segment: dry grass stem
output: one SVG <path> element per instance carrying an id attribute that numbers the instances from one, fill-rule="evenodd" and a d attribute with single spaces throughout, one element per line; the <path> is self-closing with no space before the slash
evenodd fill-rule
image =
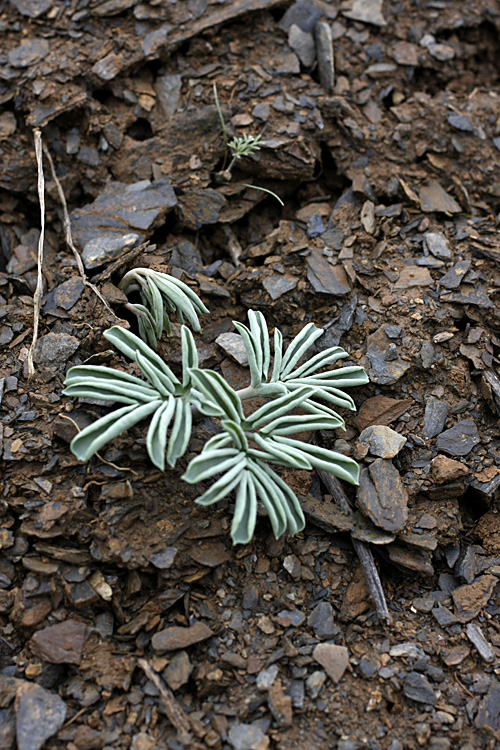
<path id="1" fill-rule="evenodd" d="M 34 129 L 34 140 L 38 174 L 38 179 L 37 183 L 41 217 L 40 237 L 39 237 L 37 261 L 37 283 L 33 299 L 34 303 L 33 333 L 32 342 L 28 352 L 28 379 L 31 380 L 35 373 L 34 363 L 33 359 L 34 355 L 34 350 L 37 342 L 42 295 L 43 293 L 43 276 L 42 272 L 44 255 L 43 250 L 44 246 L 45 228 L 45 197 L 44 193 L 45 187 L 42 158 L 42 139 L 40 129 Z"/>
<path id="2" fill-rule="evenodd" d="M 63 212 L 63 223 L 65 234 L 66 243 L 73 253 L 77 264 L 80 275 L 85 285 L 89 287 L 98 297 L 112 315 L 116 318 L 115 313 L 95 285 L 88 281 L 80 254 L 74 244 L 72 236 L 70 219 L 67 204 L 61 184 L 56 174 L 54 164 L 50 152 L 45 144 L 43 144 L 43 151 L 49 163 L 52 178 L 55 184 L 61 204 Z"/>

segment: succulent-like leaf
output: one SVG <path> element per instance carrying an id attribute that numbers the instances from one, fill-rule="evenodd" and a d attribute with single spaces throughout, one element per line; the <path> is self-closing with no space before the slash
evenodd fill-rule
<path id="1" fill-rule="evenodd" d="M 219 413 L 216 415 L 239 423 L 243 418 L 243 413 L 240 400 L 237 394 L 229 385 L 220 374 L 209 370 L 201 370 L 194 367 L 191 371 L 191 376 L 196 388 L 205 398 L 209 403 L 210 408 L 216 407 Z M 200 407 L 203 411 L 203 402 Z"/>
<path id="2" fill-rule="evenodd" d="M 298 450 L 294 447 L 291 448 L 286 445 L 277 445 L 274 439 L 270 436 L 263 436 L 256 432 L 252 436 L 253 441 L 266 452 L 275 458 L 270 460 L 274 463 L 299 469 L 312 470 L 312 464 L 306 455 Z"/>
<path id="3" fill-rule="evenodd" d="M 248 447 L 248 442 L 245 433 L 240 424 L 231 420 L 221 420 L 221 426 L 230 436 L 235 447 L 242 451 L 247 451 Z"/>
<path id="4" fill-rule="evenodd" d="M 130 331 L 126 330 L 119 326 L 114 326 L 103 333 L 104 337 L 126 356 L 135 362 L 137 350 L 147 359 L 174 385 L 180 385 L 180 382 L 159 355 L 137 336 Z"/>
<path id="5" fill-rule="evenodd" d="M 300 407 L 303 401 L 315 393 L 315 389 L 307 387 L 299 388 L 265 404 L 256 411 L 244 422 L 245 428 L 253 430 L 276 418 L 288 413 L 294 409 Z"/>
<path id="6" fill-rule="evenodd" d="M 282 380 L 292 371 L 295 365 L 300 359 L 306 351 L 319 337 L 323 335 L 324 330 L 316 327 L 314 323 L 310 323 L 305 326 L 293 340 L 288 347 L 282 359 L 280 375 Z"/>
<path id="7" fill-rule="evenodd" d="M 270 479 L 283 493 L 284 501 L 283 506 L 287 516 L 287 523 L 288 529 L 293 536 L 305 527 L 305 520 L 303 512 L 299 502 L 297 498 L 291 489 L 281 477 L 263 462 L 257 460 L 257 464 Z"/>
<path id="8" fill-rule="evenodd" d="M 87 427 L 76 436 L 71 443 L 71 450 L 79 460 L 86 461 L 104 445 L 111 440 L 129 429 L 137 423 L 151 414 L 163 404 L 160 399 L 140 406 L 134 405 L 128 405 L 112 412 Z"/>
<path id="9" fill-rule="evenodd" d="M 271 382 L 275 382 L 280 380 L 280 376 L 282 363 L 283 349 L 283 338 L 281 333 L 278 328 L 275 328 L 274 335 L 274 356 L 273 369 L 271 378 Z"/>
<path id="10" fill-rule="evenodd" d="M 260 430 L 260 434 L 265 435 L 289 435 L 304 432 L 319 430 L 331 430 L 345 427 L 342 419 L 328 415 L 319 415 L 315 417 L 307 414 L 305 415 L 290 415 L 279 417 L 266 425 Z"/>
<path id="11" fill-rule="evenodd" d="M 174 422 L 168 444 L 167 455 L 167 461 L 170 467 L 174 467 L 178 458 L 182 457 L 187 449 L 191 434 L 192 422 L 192 417 L 191 404 L 182 398 L 176 398 L 176 409 Z"/>
<path id="12" fill-rule="evenodd" d="M 270 362 L 270 355 L 269 334 L 266 320 L 263 314 L 259 311 L 248 310 L 248 316 L 251 333 L 262 354 L 261 371 L 261 380 L 267 380 Z"/>
<path id="13" fill-rule="evenodd" d="M 259 465 L 257 461 L 249 462 L 248 468 L 252 472 L 257 492 L 268 514 L 275 538 L 279 539 L 286 530 L 288 523 L 287 515 L 285 507 L 286 500 L 280 488 L 264 471 Z"/>
<path id="14" fill-rule="evenodd" d="M 359 476 L 359 466 L 354 460 L 342 454 L 324 448 L 283 436 L 276 436 L 272 439 L 276 444 L 285 447 L 294 449 L 304 457 L 306 457 L 314 468 L 323 470 L 337 477 L 353 484 L 358 484 Z"/>
<path id="15" fill-rule="evenodd" d="M 165 400 L 162 405 L 154 413 L 148 430 L 146 443 L 148 454 L 153 464 L 163 471 L 165 466 L 165 455 L 167 431 L 175 409 L 175 397 L 171 394 L 166 402 Z"/>
<path id="16" fill-rule="evenodd" d="M 260 343 L 255 341 L 251 331 L 243 324 L 236 321 L 232 321 L 235 327 L 241 336 L 246 350 L 251 379 L 251 385 L 254 387 L 258 385 L 262 382 L 262 370 L 263 354 L 259 344 Z"/>
<path id="17" fill-rule="evenodd" d="M 166 398 L 175 392 L 175 388 L 170 379 L 166 377 L 164 373 L 157 368 L 154 364 L 139 351 L 136 351 L 136 361 L 141 371 L 159 393 Z"/>
<path id="18" fill-rule="evenodd" d="M 241 458 L 239 462 L 235 464 L 233 468 L 228 471 L 218 480 L 202 495 L 196 499 L 196 503 L 200 505 L 210 505 L 220 500 L 228 495 L 240 482 L 242 471 L 246 468 L 247 460 L 245 454 L 240 454 Z"/>
<path id="19" fill-rule="evenodd" d="M 255 529 L 257 510 L 257 497 L 254 479 L 252 475 L 245 468 L 242 473 L 236 497 L 235 507 L 231 529 L 231 537 L 234 544 L 247 544 L 251 539 Z"/>
<path id="20" fill-rule="evenodd" d="M 336 346 L 325 350 L 321 351 L 291 373 L 288 377 L 296 378 L 301 377 L 307 377 L 320 369 L 336 362 L 340 359 L 348 357 L 348 353 L 340 346 Z"/>
<path id="21" fill-rule="evenodd" d="M 159 392 L 148 384 L 136 377 L 115 369 L 98 366 L 87 366 L 83 365 L 69 369 L 65 381 L 66 387 L 63 391 L 64 395 L 98 399 L 108 401 L 126 403 L 146 403 L 161 397 Z"/>
<path id="22" fill-rule="evenodd" d="M 191 380 L 190 369 L 198 367 L 198 355 L 194 338 L 190 330 L 186 326 L 182 326 L 181 331 L 182 359 L 183 383 L 183 387 L 186 388 L 189 384 Z"/>
<path id="23" fill-rule="evenodd" d="M 294 391 L 302 387 L 307 386 L 314 388 L 316 392 L 313 397 L 313 400 L 320 399 L 325 400 L 337 406 L 351 410 L 356 409 L 353 399 L 343 391 L 326 385 L 320 381 L 309 378 L 304 378 L 291 381 L 287 381 L 286 385 L 289 390 Z"/>
<path id="24" fill-rule="evenodd" d="M 209 450 L 205 450 L 207 446 L 205 446 L 203 452 L 191 460 L 185 473 L 182 478 L 187 482 L 192 484 L 204 481 L 211 478 L 219 473 L 224 473 L 242 460 L 241 452 L 235 448 L 225 448 Z"/>

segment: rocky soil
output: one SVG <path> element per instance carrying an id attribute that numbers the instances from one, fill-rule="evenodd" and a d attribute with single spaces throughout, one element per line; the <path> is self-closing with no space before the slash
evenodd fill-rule
<path id="1" fill-rule="evenodd" d="M 493 2 L 366 0 L 293 2 L 281 0 L 10 0 L 0 6 L 0 593 L 0 748 L 4 750 L 211 748 L 218 750 L 362 750 L 492 750 L 500 745 L 500 378 L 500 180 L 500 8 Z M 198 339 L 202 366 L 218 370 L 236 388 L 249 383 L 248 368 L 234 339 L 232 320 L 245 321 L 247 309 L 260 309 L 288 341 L 310 320 L 325 329 L 318 348 L 341 344 L 370 377 L 370 385 L 351 391 L 359 411 L 346 415 L 347 431 L 320 433 L 321 444 L 355 457 L 362 467 L 359 489 L 345 487 L 347 508 L 321 477 L 302 470 L 286 474 L 309 519 L 304 533 L 276 541 L 263 512 L 252 544 L 232 548 L 229 536 L 232 500 L 204 510 L 193 503 L 200 490 L 180 481 L 185 465 L 211 435 L 208 422 L 197 425 L 188 454 L 177 469 L 159 473 L 147 459 L 144 425 L 138 425 L 83 466 L 68 447 L 77 431 L 106 411 L 101 405 L 71 400 L 60 393 L 67 368 L 85 362 L 129 368 L 101 335 L 113 323 L 136 328 L 118 284 L 124 273 L 137 265 L 164 270 L 191 285 L 212 312 Z M 34 378 L 28 379 L 41 220 L 33 136 L 39 128 L 44 144 L 45 201 L 44 286 Z M 262 135 L 261 150 L 236 162 L 229 173 L 214 95 L 215 83 L 230 136 Z M 390 617 L 378 615 L 358 553 L 361 548 L 373 554 Z M 158 350 L 178 370 L 180 362 L 178 325 Z M 75 252 L 67 243 L 66 201 Z M 252 184 L 280 195 L 283 205 Z"/>

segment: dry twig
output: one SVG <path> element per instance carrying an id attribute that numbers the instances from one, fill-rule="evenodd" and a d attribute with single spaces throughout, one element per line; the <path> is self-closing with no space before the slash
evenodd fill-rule
<path id="1" fill-rule="evenodd" d="M 44 253 L 45 223 L 45 200 L 44 191 L 45 185 L 42 158 L 42 144 L 41 131 L 35 128 L 34 133 L 35 152 L 37 161 L 38 179 L 37 184 L 40 207 L 41 219 L 40 238 L 39 236 L 37 263 L 37 283 L 33 299 L 34 303 L 34 309 L 33 332 L 32 342 L 28 354 L 28 379 L 31 380 L 35 372 L 33 359 L 35 346 L 37 342 L 42 295 L 43 293 L 43 277 L 42 273 Z"/>
<path id="2" fill-rule="evenodd" d="M 390 622 L 391 619 L 378 573 L 370 547 L 368 544 L 352 537 L 352 542 L 355 550 L 361 563 L 368 587 L 375 604 L 377 615 L 386 622 Z M 329 473 L 319 470 L 318 474 L 332 496 L 345 514 L 352 515 L 352 510 L 350 504 L 339 481 Z"/>
<path id="3" fill-rule="evenodd" d="M 171 690 L 165 684 L 158 674 L 149 664 L 145 659 L 138 659 L 138 665 L 145 673 L 148 679 L 152 682 L 159 692 L 162 705 L 165 711 L 166 716 L 172 725 L 178 732 L 178 739 L 181 744 L 194 748 L 200 746 L 193 739 L 190 729 L 189 717 L 185 713 L 176 700 Z"/>
<path id="4" fill-rule="evenodd" d="M 46 157 L 50 167 L 52 178 L 55 184 L 61 204 L 63 213 L 63 223 L 65 234 L 66 243 L 73 253 L 75 258 L 80 275 L 85 285 L 89 287 L 98 297 L 110 313 L 115 317 L 115 313 L 95 285 L 88 281 L 80 254 L 74 244 L 71 229 L 71 225 L 67 205 L 62 186 L 56 174 L 54 164 L 50 153 L 47 146 L 43 143 L 43 152 Z"/>

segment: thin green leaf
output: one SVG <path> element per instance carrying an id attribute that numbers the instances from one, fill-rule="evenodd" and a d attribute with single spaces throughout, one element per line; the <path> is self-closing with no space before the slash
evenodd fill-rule
<path id="1" fill-rule="evenodd" d="M 218 450 L 230 446 L 232 442 L 230 435 L 226 433 L 221 433 L 211 438 L 203 447 L 202 453 L 204 454 L 207 452 L 214 450 Z"/>
<path id="2" fill-rule="evenodd" d="M 185 452 L 187 448 L 191 434 L 192 422 L 192 413 L 190 403 L 185 401 L 181 398 L 177 398 L 176 409 L 174 422 L 168 444 L 167 455 L 167 461 L 170 467 L 174 467 L 176 462 Z"/>
<path id="3" fill-rule="evenodd" d="M 153 415 L 147 435 L 146 443 L 148 454 L 153 464 L 163 471 L 165 466 L 165 452 L 167 431 L 175 409 L 175 397 L 171 395 Z"/>
<path id="4" fill-rule="evenodd" d="M 280 376 L 282 364 L 283 346 L 283 338 L 281 333 L 278 328 L 275 328 L 274 335 L 274 356 L 273 369 L 271 378 L 271 382 L 276 382 L 280 380 Z"/>
<path id="5" fill-rule="evenodd" d="M 283 357 L 280 375 L 282 379 L 293 370 L 294 366 L 300 359 L 306 351 L 324 332 L 322 328 L 317 328 L 314 323 L 308 323 L 292 341 L 288 347 Z"/>
<path id="6" fill-rule="evenodd" d="M 141 292 L 141 296 L 143 299 L 143 303 L 149 308 L 154 325 L 155 333 L 158 339 L 161 337 L 163 330 L 163 300 L 160 292 L 150 277 L 146 277 L 146 285 Z"/>
<path id="7" fill-rule="evenodd" d="M 156 367 L 162 373 L 175 385 L 180 385 L 179 381 L 159 355 L 137 336 L 131 332 L 124 329 L 118 326 L 114 326 L 103 333 L 104 337 L 126 356 L 132 360 L 136 360 L 136 352 L 140 351 L 143 356 L 150 360 Z"/>
<path id="8" fill-rule="evenodd" d="M 159 370 L 155 366 L 150 360 L 143 356 L 141 352 L 137 350 L 136 355 L 136 361 L 141 371 L 144 375 L 161 395 L 167 397 L 175 392 L 175 388 L 172 382 Z"/>
<path id="9" fill-rule="evenodd" d="M 320 369 L 336 362 L 340 359 L 350 356 L 341 346 L 335 346 L 320 352 L 307 361 L 297 369 L 290 373 L 290 377 L 305 377 L 315 372 Z"/>
<path id="10" fill-rule="evenodd" d="M 255 387 L 262 383 L 262 366 L 263 358 L 262 351 L 259 345 L 255 340 L 249 329 L 243 324 L 233 320 L 233 324 L 241 336 L 246 350 L 251 377 L 251 385 Z"/>
<path id="11" fill-rule="evenodd" d="M 234 544 L 247 544 L 251 539 L 255 529 L 257 510 L 257 499 L 254 481 L 252 476 L 246 469 L 242 473 L 237 493 L 233 518 L 231 529 L 231 537 Z"/>
<path id="12" fill-rule="evenodd" d="M 287 387 L 282 383 L 277 383 L 270 382 L 268 383 L 262 383 L 254 387 L 254 392 L 256 397 L 269 398 L 273 398 L 278 397 L 282 395 L 286 395 L 288 391 Z"/>
<path id="13" fill-rule="evenodd" d="M 295 389 L 276 399 L 265 404 L 257 410 L 244 422 L 245 428 L 253 430 L 258 428 L 262 425 L 287 413 L 300 406 L 304 400 L 308 398 L 315 393 L 314 389 L 306 387 L 302 389 Z"/>
<path id="14" fill-rule="evenodd" d="M 261 380 L 267 380 L 270 362 L 270 355 L 269 334 L 267 324 L 264 315 L 259 311 L 248 310 L 248 315 L 250 330 L 262 353 L 261 372 Z"/>
<path id="15" fill-rule="evenodd" d="M 345 424 L 343 419 L 339 414 L 329 407 L 321 403 L 314 400 L 314 398 L 310 398 L 302 403 L 301 408 L 309 413 L 314 414 L 328 415 L 334 417 L 339 420 L 342 424 L 342 428 L 345 429 Z"/>
<path id="16" fill-rule="evenodd" d="M 323 470 L 353 484 L 358 484 L 359 474 L 359 466 L 354 460 L 342 454 L 330 450 L 282 436 L 276 436 L 275 441 L 280 445 L 300 451 L 302 455 L 306 456 L 314 468 Z"/>
<path id="17" fill-rule="evenodd" d="M 235 422 L 231 420 L 221 420 L 221 427 L 230 435 L 232 440 L 235 447 L 242 451 L 246 451 L 248 448 L 248 442 L 245 434 L 239 423 Z"/>
<path id="18" fill-rule="evenodd" d="M 117 436 L 126 431 L 140 421 L 148 416 L 161 406 L 162 401 L 158 400 L 140 406 L 132 405 L 123 407 L 103 417 L 80 432 L 73 440 L 70 447 L 75 456 L 82 461 L 86 461 L 105 444 Z"/>
<path id="19" fill-rule="evenodd" d="M 286 445 L 277 445 L 272 436 L 262 436 L 258 433 L 254 433 L 251 438 L 255 443 L 269 454 L 274 456 L 273 462 L 281 465 L 283 460 L 287 461 L 287 465 L 299 469 L 311 470 L 312 465 L 307 456 L 295 447 L 290 448 Z"/>
<path id="20" fill-rule="evenodd" d="M 255 461 L 251 461 L 248 466 L 253 475 L 258 495 L 267 511 L 271 524 L 275 538 L 279 539 L 285 531 L 287 527 L 287 515 L 284 506 L 285 499 L 281 490 L 270 478 Z"/>
<path id="21" fill-rule="evenodd" d="M 246 467 L 247 460 L 244 454 L 240 454 L 242 457 L 238 463 L 211 486 L 208 490 L 195 501 L 198 505 L 210 505 L 218 501 L 230 493 L 240 481 L 242 472 Z"/>
<path id="22" fill-rule="evenodd" d="M 175 306 L 175 310 L 181 322 L 184 315 L 195 331 L 200 331 L 200 325 L 197 313 L 190 298 L 169 281 L 163 279 L 158 276 L 155 279 L 155 283 L 164 298 L 166 298 Z"/>
<path id="23" fill-rule="evenodd" d="M 343 420 L 329 415 L 318 416 L 314 418 L 309 415 L 289 415 L 280 417 L 267 424 L 260 430 L 260 434 L 265 435 L 289 435 L 303 432 L 319 430 L 332 430 L 343 426 Z"/>
<path id="24" fill-rule="evenodd" d="M 325 386 L 330 386 L 338 388 L 357 386 L 365 384 L 369 381 L 365 371 L 361 366 L 352 366 L 348 367 L 343 367 L 321 373 L 317 373 L 306 376 L 302 376 L 293 380 L 311 380 L 323 382 Z M 292 373 L 288 378 L 292 379 Z M 287 377 L 283 380 L 287 383 Z"/>
<path id="25" fill-rule="evenodd" d="M 67 388 L 63 390 L 64 395 L 97 398 L 110 401 L 123 402 L 123 398 L 130 399 L 134 402 L 147 402 L 160 398 L 160 394 L 147 383 L 138 379 L 130 380 L 119 377 L 113 377 L 113 373 L 120 373 L 110 368 L 108 373 L 94 374 L 96 368 L 89 367 L 90 373 L 70 378 Z"/>
<path id="26" fill-rule="evenodd" d="M 232 448 L 215 449 L 205 452 L 205 448 L 201 454 L 192 459 L 182 479 L 191 484 L 201 482 L 213 477 L 217 474 L 225 472 L 241 461 L 242 455 L 238 449 L 231 447 Z"/>
<path id="27" fill-rule="evenodd" d="M 183 387 L 187 388 L 191 380 L 190 369 L 198 367 L 198 355 L 194 338 L 190 330 L 186 326 L 182 326 L 181 331 L 182 355 Z"/>
<path id="28" fill-rule="evenodd" d="M 283 506 L 287 515 L 288 527 L 290 534 L 294 535 L 304 529 L 305 525 L 305 518 L 300 504 L 294 493 L 282 478 L 268 466 L 264 462 L 258 461 L 258 465 L 277 487 L 282 490 L 284 499 Z"/>
<path id="29" fill-rule="evenodd" d="M 305 386 L 309 386 L 315 389 L 314 399 L 323 399 L 340 407 L 355 411 L 356 409 L 353 399 L 341 390 L 324 385 L 322 381 L 311 378 L 306 378 L 289 381 L 285 384 L 290 391 L 294 391 L 299 388 Z"/>
<path id="30" fill-rule="evenodd" d="M 219 407 L 219 415 L 236 422 L 241 422 L 243 418 L 243 413 L 240 399 L 236 393 L 229 385 L 220 374 L 209 370 L 201 370 L 194 367 L 191 371 L 191 376 L 196 387 L 205 397 L 210 403 Z"/>
<path id="31" fill-rule="evenodd" d="M 67 386 L 84 383 L 88 378 L 116 383 L 132 384 L 138 387 L 151 390 L 151 386 L 135 376 L 123 371 L 103 366 L 91 365 L 81 365 L 70 368 L 63 383 Z"/>
<path id="32" fill-rule="evenodd" d="M 185 294 L 189 299 L 198 313 L 203 314 L 209 313 L 208 309 L 194 291 L 187 285 L 178 279 L 174 277 L 163 274 L 158 274 L 167 278 L 169 282 L 175 286 L 179 290 Z"/>

